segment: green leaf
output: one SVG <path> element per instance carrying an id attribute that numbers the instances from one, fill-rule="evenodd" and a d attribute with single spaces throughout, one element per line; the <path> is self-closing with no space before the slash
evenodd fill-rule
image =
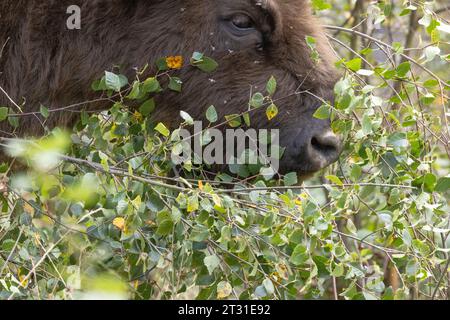
<path id="1" fill-rule="evenodd" d="M 355 58 L 345 63 L 346 67 L 355 72 L 356 72 L 361 69 L 362 63 L 362 62 L 361 58 Z"/>
<path id="2" fill-rule="evenodd" d="M 329 105 L 323 104 L 322 106 L 317 109 L 313 115 L 313 117 L 319 119 L 323 120 L 325 119 L 329 119 L 331 115 L 331 109 Z"/>
<path id="3" fill-rule="evenodd" d="M 145 93 L 153 93 L 161 91 L 161 87 L 159 82 L 155 77 L 151 77 L 147 79 L 143 82 L 142 89 Z"/>
<path id="4" fill-rule="evenodd" d="M 18 116 L 9 116 L 8 119 L 9 124 L 14 128 L 18 128 L 20 124 L 20 121 Z"/>
<path id="5" fill-rule="evenodd" d="M 357 229 L 352 220 L 351 219 L 347 219 L 346 227 L 349 232 L 354 235 L 358 234 L 357 233 Z"/>
<path id="6" fill-rule="evenodd" d="M 159 123 L 155 128 L 154 130 L 158 132 L 164 136 L 167 137 L 170 135 L 170 131 L 167 128 L 163 123 Z"/>
<path id="7" fill-rule="evenodd" d="M 264 102 L 264 96 L 260 93 L 259 92 L 254 94 L 250 102 L 250 106 L 254 108 L 258 108 L 262 106 L 263 106 Z"/>
<path id="8" fill-rule="evenodd" d="M 405 272 L 406 270 L 406 275 L 411 276 L 416 276 L 417 273 L 420 267 L 420 266 L 415 259 L 409 259 L 406 265 Z"/>
<path id="9" fill-rule="evenodd" d="M 298 179 L 297 174 L 296 172 L 292 172 L 287 174 L 284 176 L 284 184 L 287 186 L 292 186 L 297 184 L 298 183 Z"/>
<path id="10" fill-rule="evenodd" d="M 275 291 L 275 288 L 273 282 L 268 278 L 267 278 L 263 281 L 263 285 L 268 295 L 272 295 Z"/>
<path id="11" fill-rule="evenodd" d="M 121 89 L 128 84 L 128 80 L 125 76 L 121 75 L 117 75 L 111 72 L 106 71 L 105 74 L 105 80 L 106 88 L 113 91 L 120 92 Z"/>
<path id="12" fill-rule="evenodd" d="M 400 151 L 408 147 L 409 143 L 405 133 L 399 132 L 398 132 L 391 134 L 388 138 L 387 142 L 391 145 L 397 150 Z"/>
<path id="13" fill-rule="evenodd" d="M 174 225 L 172 220 L 168 219 L 166 219 L 161 222 L 156 231 L 156 234 L 160 236 L 166 236 L 172 233 L 173 227 Z"/>
<path id="14" fill-rule="evenodd" d="M 347 109 L 350 105 L 352 101 L 352 95 L 348 93 L 346 93 L 339 99 L 337 107 L 339 110 L 343 110 Z"/>
<path id="15" fill-rule="evenodd" d="M 418 240 L 419 239 L 414 239 L 412 242 L 412 244 L 414 248 L 417 252 L 423 256 L 428 256 L 426 255 L 430 254 L 431 250 L 428 244 L 424 241 Z"/>
<path id="16" fill-rule="evenodd" d="M 142 115 L 146 117 L 147 116 L 151 114 L 154 111 L 155 107 L 155 102 L 153 98 L 151 98 L 143 103 L 140 107 L 139 110 Z"/>
<path id="17" fill-rule="evenodd" d="M 433 189 L 434 191 L 436 185 L 437 179 L 435 175 L 431 173 L 426 173 L 428 174 L 425 174 L 423 182 L 425 191 L 429 192 L 433 192 Z"/>
<path id="18" fill-rule="evenodd" d="M 450 188 L 450 177 L 441 177 L 443 178 L 439 178 L 434 189 L 437 193 L 438 192 L 442 193 L 448 191 Z"/>
<path id="19" fill-rule="evenodd" d="M 296 246 L 290 258 L 290 262 L 297 266 L 303 264 L 308 260 L 309 256 L 307 250 L 307 248 L 303 245 L 300 244 Z"/>
<path id="20" fill-rule="evenodd" d="M 214 60 L 211 58 L 207 57 L 202 54 L 198 52 L 194 52 L 194 53 L 191 59 L 191 65 L 192 65 L 207 73 L 211 73 L 215 71 L 218 67 L 218 63 Z"/>
<path id="21" fill-rule="evenodd" d="M 195 225 L 193 229 L 189 238 L 191 241 L 202 242 L 200 241 L 205 241 L 210 235 L 209 230 L 205 227 L 201 225 Z"/>
<path id="22" fill-rule="evenodd" d="M 363 131 L 364 135 L 368 135 L 372 133 L 373 131 L 373 126 L 371 117 L 367 114 L 366 113 L 363 117 L 362 122 L 362 133 Z"/>
<path id="23" fill-rule="evenodd" d="M 105 77 L 101 77 L 103 78 L 99 80 L 96 80 L 92 83 L 91 88 L 94 91 L 102 91 L 107 90 L 105 82 Z"/>
<path id="24" fill-rule="evenodd" d="M 197 195 L 193 195 L 188 198 L 187 205 L 187 212 L 190 213 L 191 213 L 198 210 L 199 208 L 199 204 L 198 197 Z"/>
<path id="25" fill-rule="evenodd" d="M 180 111 L 180 115 L 185 122 L 190 125 L 193 125 L 194 124 L 194 120 L 193 119 L 189 114 L 184 111 Z"/>
<path id="26" fill-rule="evenodd" d="M 261 169 L 260 167 L 260 172 L 259 172 L 261 176 L 263 176 L 266 181 L 267 181 L 273 178 L 273 177 L 276 173 L 272 167 L 262 167 Z"/>
<path id="27" fill-rule="evenodd" d="M 355 182 L 361 177 L 362 173 L 362 169 L 359 165 L 355 164 L 352 167 L 351 174 L 350 172 L 350 177 L 353 182 Z"/>
<path id="28" fill-rule="evenodd" d="M 14 248 L 15 244 L 16 241 L 15 241 L 11 239 L 5 239 L 7 240 L 3 240 L 1 244 L 2 250 L 6 252 L 9 252 Z"/>
<path id="29" fill-rule="evenodd" d="M 420 98 L 421 102 L 425 104 L 425 105 L 429 105 L 433 103 L 436 99 L 436 98 L 432 93 L 428 93 L 424 95 Z"/>
<path id="30" fill-rule="evenodd" d="M 314 37 L 310 36 L 306 36 L 305 39 L 305 40 L 307 44 L 311 49 L 315 48 L 316 43 L 316 39 Z"/>
<path id="31" fill-rule="evenodd" d="M 277 87 L 277 83 L 276 79 L 272 76 L 271 77 L 267 83 L 266 88 L 266 90 L 270 96 L 273 96 L 276 91 Z"/>
<path id="32" fill-rule="evenodd" d="M 246 114 L 243 114 L 244 124 L 245 122 L 246 126 L 250 127 L 251 125 L 250 117 L 249 113 L 244 113 Z"/>
<path id="33" fill-rule="evenodd" d="M 329 176 L 324 177 L 328 180 L 337 185 L 342 186 L 343 186 L 343 183 L 340 178 L 334 175 L 327 175 Z"/>
<path id="34" fill-rule="evenodd" d="M 139 81 L 134 81 L 131 92 L 126 96 L 126 98 L 131 99 L 137 99 L 140 97 L 141 93 L 141 86 Z"/>
<path id="35" fill-rule="evenodd" d="M 306 36 L 305 39 L 306 43 L 309 48 L 311 52 L 310 56 L 314 63 L 318 64 L 320 61 L 320 55 L 316 48 L 316 40 L 315 38 L 310 36 Z"/>
<path id="36" fill-rule="evenodd" d="M 218 121 L 218 115 L 216 110 L 214 106 L 212 105 L 207 109 L 206 116 L 207 120 L 212 123 L 214 123 Z"/>
<path id="37" fill-rule="evenodd" d="M 167 61 L 166 58 L 161 58 L 156 61 L 156 65 L 159 71 L 165 71 L 169 69 L 167 65 Z"/>
<path id="38" fill-rule="evenodd" d="M 394 42 L 392 45 L 393 48 L 395 53 L 399 54 L 404 52 L 404 48 L 402 43 L 398 42 Z"/>
<path id="39" fill-rule="evenodd" d="M 256 287 L 254 294 L 258 297 L 261 298 L 263 298 L 267 296 L 267 293 L 263 285 Z"/>
<path id="40" fill-rule="evenodd" d="M 9 111 L 9 108 L 5 107 L 0 107 L 0 121 L 3 121 L 7 119 Z"/>
<path id="41" fill-rule="evenodd" d="M 424 87 L 430 88 L 435 87 L 439 85 L 439 82 L 437 80 L 433 79 L 430 79 L 428 80 L 423 83 Z"/>
<path id="42" fill-rule="evenodd" d="M 48 108 L 44 107 L 46 106 L 41 105 L 40 107 L 40 111 L 41 115 L 45 118 L 48 118 L 49 116 L 49 112 Z"/>
<path id="43" fill-rule="evenodd" d="M 312 4 L 314 9 L 318 11 L 320 11 L 330 9 L 332 8 L 331 4 L 324 0 L 312 0 Z"/>
<path id="44" fill-rule="evenodd" d="M 410 70 L 411 68 L 410 62 L 403 62 L 396 68 L 397 76 L 401 78 L 405 77 Z"/>
<path id="45" fill-rule="evenodd" d="M 194 52 L 192 56 L 192 60 L 195 62 L 199 62 L 203 60 L 204 54 L 199 52 Z"/>
<path id="46" fill-rule="evenodd" d="M 242 123 L 241 116 L 237 114 L 231 114 L 233 115 L 229 115 L 225 116 L 226 121 L 227 120 L 230 127 L 235 128 L 241 126 Z"/>
<path id="47" fill-rule="evenodd" d="M 435 59 L 435 57 L 439 55 L 441 51 L 439 47 L 434 46 L 430 46 L 425 49 L 425 53 L 426 61 L 429 62 L 430 62 Z"/>
<path id="48" fill-rule="evenodd" d="M 345 269 L 343 264 L 342 263 L 338 263 L 334 268 L 331 274 L 332 276 L 337 277 L 342 277 L 344 274 Z"/>
<path id="49" fill-rule="evenodd" d="M 172 91 L 181 92 L 183 83 L 180 78 L 176 77 L 171 77 L 169 83 L 168 87 L 169 87 Z"/>
<path id="50" fill-rule="evenodd" d="M 180 210 L 175 206 L 173 206 L 171 212 L 171 219 L 174 223 L 178 223 L 181 219 L 182 218 L 182 214 Z"/>
<path id="51" fill-rule="evenodd" d="M 220 263 L 220 259 L 215 255 L 211 255 L 206 257 L 205 257 L 203 261 L 204 261 L 204 264 L 207 268 L 210 275 L 213 274 L 214 270 L 218 267 Z"/>

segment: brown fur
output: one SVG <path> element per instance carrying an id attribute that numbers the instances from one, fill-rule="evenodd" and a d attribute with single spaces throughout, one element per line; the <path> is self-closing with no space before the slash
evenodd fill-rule
<path id="1" fill-rule="evenodd" d="M 50 0 L 46 1 L 2 0 L 0 4 L 0 50 L 5 43 L 0 62 L 0 85 L 19 105 L 24 101 L 23 112 L 38 111 L 41 104 L 53 109 L 96 98 L 96 94 L 90 89 L 91 83 L 102 75 L 105 70 L 114 70 L 115 65 L 131 79 L 134 75 L 134 70 L 167 55 L 183 55 L 187 61 L 194 51 L 202 52 L 218 61 L 220 68 L 213 74 L 205 74 L 191 67 L 184 68 L 176 75 L 185 81 L 182 94 L 164 94 L 157 97 L 158 107 L 155 118 L 173 127 L 179 123 L 179 111 L 183 110 L 200 119 L 211 104 L 215 105 L 221 116 L 246 111 L 250 88 L 263 91 L 266 81 L 273 74 L 278 82 L 278 90 L 275 98 L 284 98 L 278 102 L 280 114 L 269 123 L 263 111 L 252 116 L 252 124 L 258 128 L 281 128 L 281 142 L 289 149 L 299 149 L 306 132 L 326 131 L 329 123 L 312 118 L 312 114 L 321 103 L 309 94 L 292 95 L 299 85 L 326 100 L 332 100 L 332 89 L 336 79 L 329 50 L 321 28 L 311 13 L 307 0 L 89 0 Z M 219 20 L 234 12 L 243 12 L 252 17 L 264 38 L 262 52 L 255 49 L 259 38 L 250 36 L 244 40 L 231 38 Z M 42 126 L 34 115 L 20 118 L 20 128 L 15 132 L 4 122 L 0 124 L 0 135 L 37 135 L 42 133 Z M 66 29 L 67 7 L 73 4 L 80 5 L 82 14 L 82 30 Z M 66 111 L 53 113 L 46 126 L 71 126 L 79 113 Z M 284 161 L 287 169 L 307 172 L 317 170 L 306 159 Z M 307 35 L 315 37 L 322 61 L 317 65 L 313 63 L 305 39 Z M 0 104 L 15 108 L 0 91 Z M 87 104 L 77 108 L 95 110 L 103 106 L 96 104 Z"/>

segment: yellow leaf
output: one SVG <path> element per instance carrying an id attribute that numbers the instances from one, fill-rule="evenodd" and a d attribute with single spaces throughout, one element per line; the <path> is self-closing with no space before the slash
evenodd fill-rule
<path id="1" fill-rule="evenodd" d="M 229 283 L 225 281 L 222 281 L 218 284 L 217 289 L 217 297 L 218 299 L 222 299 L 226 298 L 230 296 L 232 292 L 232 288 L 230 284 Z"/>
<path id="2" fill-rule="evenodd" d="M 342 186 L 343 184 L 343 183 L 340 178 L 334 175 L 329 175 L 325 177 L 326 179 L 339 186 Z"/>
<path id="3" fill-rule="evenodd" d="M 35 210 L 30 204 L 26 202 L 23 207 L 25 212 L 31 215 L 32 216 L 34 215 L 35 211 Z"/>
<path id="4" fill-rule="evenodd" d="M 142 200 L 140 195 L 138 195 L 132 202 L 132 203 L 135 208 L 135 209 L 139 209 L 142 203 Z"/>
<path id="5" fill-rule="evenodd" d="M 35 233 L 34 236 L 33 242 L 34 242 L 36 246 L 39 246 L 40 245 L 40 241 L 41 237 L 39 234 Z"/>
<path id="6" fill-rule="evenodd" d="M 199 190 L 203 191 L 204 185 L 203 187 L 203 183 L 200 179 L 198 182 Z"/>
<path id="7" fill-rule="evenodd" d="M 166 58 L 166 62 L 167 66 L 171 69 L 181 69 L 183 65 L 183 57 L 181 56 L 171 56 Z"/>
<path id="8" fill-rule="evenodd" d="M 125 219 L 121 217 L 118 217 L 113 220 L 113 225 L 122 231 L 124 231 L 125 227 Z"/>
<path id="9" fill-rule="evenodd" d="M 280 283 L 281 278 L 278 272 L 274 272 L 270 274 L 270 278 L 273 282 L 278 284 L 279 283 Z"/>
<path id="10" fill-rule="evenodd" d="M 212 197 L 213 201 L 216 206 L 221 207 L 222 205 L 220 197 L 216 194 L 213 194 Z"/>
<path id="11" fill-rule="evenodd" d="M 19 279 L 21 286 L 25 288 L 26 287 L 28 283 L 28 278 L 27 280 L 25 275 L 19 275 Z"/>
<path id="12" fill-rule="evenodd" d="M 135 111 L 133 115 L 133 118 L 138 122 L 142 122 L 143 120 L 143 116 L 140 112 L 136 111 Z"/>
<path id="13" fill-rule="evenodd" d="M 269 121 L 276 117 L 278 113 L 278 109 L 275 104 L 272 103 L 267 109 L 266 112 L 267 117 Z"/>
<path id="14" fill-rule="evenodd" d="M 288 280 L 289 277 L 288 270 L 285 264 L 281 263 L 276 265 L 276 269 L 279 276 L 281 278 L 285 280 Z"/>

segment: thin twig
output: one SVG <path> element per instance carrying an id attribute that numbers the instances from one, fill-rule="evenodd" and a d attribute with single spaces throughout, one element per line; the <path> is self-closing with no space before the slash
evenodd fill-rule
<path id="1" fill-rule="evenodd" d="M 437 283 L 435 288 L 434 289 L 432 296 L 432 300 L 434 300 L 437 293 L 439 289 L 439 287 L 443 280 L 445 276 L 448 272 L 448 270 L 450 266 L 450 257 L 449 257 L 442 273 Z"/>

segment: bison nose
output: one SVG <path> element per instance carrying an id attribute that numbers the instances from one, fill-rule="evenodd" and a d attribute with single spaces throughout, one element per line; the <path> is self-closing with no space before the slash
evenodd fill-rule
<path id="1" fill-rule="evenodd" d="M 330 130 L 326 130 L 328 131 L 317 133 L 313 133 L 311 137 L 307 143 L 309 144 L 306 149 L 306 154 L 307 160 L 314 169 L 317 170 L 321 169 L 335 162 L 338 158 L 340 154 L 341 150 L 341 141 L 339 137 Z"/>

